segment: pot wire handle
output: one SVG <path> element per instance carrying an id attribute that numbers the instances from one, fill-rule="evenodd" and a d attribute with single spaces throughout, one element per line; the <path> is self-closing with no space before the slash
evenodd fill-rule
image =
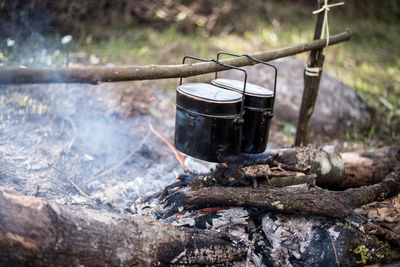
<path id="1" fill-rule="evenodd" d="M 214 62 L 219 65 L 222 66 L 232 69 L 239 70 L 237 71 L 242 71 L 244 74 L 244 79 L 242 95 L 242 101 L 240 111 L 240 117 L 238 121 L 236 121 L 240 124 L 243 124 L 244 122 L 243 118 L 244 110 L 245 95 L 247 80 L 247 73 L 244 69 L 234 66 L 223 63 L 215 59 L 210 60 L 213 62 Z"/>
<path id="2" fill-rule="evenodd" d="M 244 120 L 243 119 L 244 109 L 245 93 L 247 81 L 247 73 L 244 69 L 234 66 L 226 64 L 214 59 L 210 60 L 192 56 L 184 56 L 182 62 L 182 64 L 185 64 L 185 60 L 188 58 L 204 62 L 213 62 L 217 64 L 218 65 L 232 69 L 234 69 L 240 71 L 244 73 L 244 84 L 242 94 L 242 101 L 240 111 L 240 117 L 238 121 L 237 122 L 241 124 L 243 124 Z M 179 85 L 182 85 L 182 82 L 183 78 L 181 75 Z"/>
<path id="3" fill-rule="evenodd" d="M 262 64 L 273 68 L 274 70 L 274 78 L 273 99 L 271 108 L 273 112 L 276 95 L 276 87 L 278 70 L 277 70 L 276 66 L 273 65 L 268 63 L 265 61 L 260 60 L 250 56 L 251 55 L 246 54 L 242 54 L 242 55 L 232 53 L 223 51 L 219 51 L 218 53 L 217 51 L 217 60 L 219 60 L 219 56 L 222 54 L 237 57 L 246 57 L 251 60 Z M 215 74 L 215 79 L 217 79 L 217 75 L 218 71 L 216 71 Z"/>
<path id="4" fill-rule="evenodd" d="M 182 64 L 185 64 L 185 60 L 188 58 L 204 62 L 210 62 L 210 60 L 205 59 L 197 57 L 191 56 L 190 56 L 187 55 L 183 57 Z M 180 85 L 182 85 L 183 78 L 181 75 L 180 80 L 179 86 Z"/>

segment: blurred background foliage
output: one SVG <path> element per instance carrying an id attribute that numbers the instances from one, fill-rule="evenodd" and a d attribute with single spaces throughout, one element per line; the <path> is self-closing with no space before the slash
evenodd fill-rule
<path id="1" fill-rule="evenodd" d="M 84 37 L 89 33 L 101 38 L 108 37 L 99 31 L 99 28 L 108 27 L 114 24 L 137 26 L 143 25 L 156 27 L 161 30 L 173 25 L 180 31 L 186 33 L 199 29 L 206 34 L 237 33 L 241 34 L 257 25 L 255 21 L 261 19 L 274 24 L 279 24 L 280 17 L 291 22 L 300 22 L 298 14 L 289 15 L 297 10 L 299 12 L 313 9 L 316 5 L 316 1 L 304 0 L 254 0 L 250 1 L 244 0 L 227 0 L 223 1 L 203 0 L 198 1 L 190 0 L 91 0 L 84 1 L 74 0 L 15 0 L 11 1 L 1 0 L 0 9 L 0 15 L 2 28 L 1 37 L 13 36 L 17 38 L 24 38 L 33 33 L 42 34 L 56 33 L 61 34 L 69 34 L 73 32 Z M 373 0 L 348 0 L 345 7 L 339 12 L 346 17 L 356 17 L 360 19 L 367 17 L 372 17 L 390 23 L 398 22 L 400 11 L 398 1 L 394 0 L 377 1 Z"/>
<path id="2" fill-rule="evenodd" d="M 71 0 L 0 0 L 0 66 L 36 66 L 113 65 L 174 64 L 179 63 L 183 55 L 190 54 L 211 58 L 219 50 L 230 50 L 238 53 L 262 51 L 310 41 L 313 36 L 315 17 L 311 12 L 316 9 L 316 0 L 225 0 L 221 1 L 205 0 L 91 0 L 84 1 Z M 345 138 L 351 140 L 358 140 L 373 146 L 400 142 L 400 0 L 377 0 L 345 0 L 345 7 L 334 7 L 329 14 L 329 24 L 331 35 L 349 28 L 353 30 L 352 41 L 327 48 L 325 70 L 354 89 L 371 107 L 371 119 L 356 130 L 350 129 Z M 308 54 L 302 54 L 297 57 L 305 60 Z"/>

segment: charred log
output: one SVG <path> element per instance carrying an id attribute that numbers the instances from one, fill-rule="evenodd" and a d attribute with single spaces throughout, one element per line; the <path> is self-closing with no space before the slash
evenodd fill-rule
<path id="1" fill-rule="evenodd" d="M 386 147 L 370 152 L 357 153 L 351 152 L 341 154 L 345 164 L 345 169 L 346 177 L 340 186 L 341 188 L 350 187 L 354 187 L 371 184 L 378 183 L 390 172 L 400 170 L 400 146 L 395 146 L 391 147 Z"/>
<path id="2" fill-rule="evenodd" d="M 366 185 L 371 185 L 380 182 L 391 172 L 400 170 L 400 146 L 387 147 L 374 151 L 357 153 L 353 152 L 345 153 L 340 153 L 332 147 L 327 147 L 317 148 L 310 146 L 302 148 L 285 149 L 267 159 L 241 166 L 233 166 L 229 168 L 218 167 L 214 175 L 218 181 L 226 181 L 235 179 L 242 177 L 265 179 L 273 177 L 296 176 L 307 174 L 317 174 L 316 185 L 320 187 L 335 190 L 339 190 Z"/>
<path id="3" fill-rule="evenodd" d="M 331 191 L 324 189 L 311 188 L 305 190 L 304 188 L 287 190 L 286 188 L 278 189 L 239 187 L 208 187 L 174 194 L 169 196 L 168 203 L 174 203 L 174 197 L 180 197 L 179 205 L 183 205 L 185 208 L 196 209 L 217 206 L 238 206 L 245 207 L 262 208 L 273 211 L 306 215 L 318 215 L 330 217 L 345 217 L 351 214 L 354 208 L 358 207 L 371 202 L 396 195 L 400 192 L 400 172 L 393 172 L 387 176 L 384 180 L 377 184 L 355 188 L 351 188 L 344 191 Z"/>
<path id="4" fill-rule="evenodd" d="M 281 177 L 275 177 L 267 179 L 263 179 L 263 180 L 257 182 L 257 183 L 259 187 L 264 186 L 270 186 L 279 188 L 280 187 L 284 187 L 296 185 L 306 184 L 311 186 L 315 186 L 317 176 L 314 174 L 310 174 L 312 175 L 289 176 Z"/>
<path id="5" fill-rule="evenodd" d="M 206 233 L 198 230 L 163 224 L 152 219 L 140 216 L 119 215 L 82 208 L 76 209 L 52 203 L 40 198 L 24 196 L 9 189 L 0 187 L 0 266 L 40 266 L 44 265 L 59 266 L 129 266 L 133 265 L 148 266 L 152 265 L 157 266 L 173 263 L 178 264 L 214 264 L 230 262 L 245 255 L 247 248 L 243 242 L 226 234 L 212 233 Z"/>

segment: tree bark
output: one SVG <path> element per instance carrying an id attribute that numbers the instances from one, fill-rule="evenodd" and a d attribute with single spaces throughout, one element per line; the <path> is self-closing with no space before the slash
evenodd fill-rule
<path id="1" fill-rule="evenodd" d="M 129 266 L 133 265 L 146 266 L 163 266 L 171 263 L 184 265 L 191 264 L 219 264 L 231 262 L 245 255 L 247 248 L 243 242 L 226 234 L 209 232 L 163 224 L 152 219 L 140 216 L 119 215 L 82 208 L 72 208 L 52 203 L 40 198 L 24 196 L 4 187 L 0 187 L 0 266 Z"/>
<path id="2" fill-rule="evenodd" d="M 309 141 L 309 130 L 311 117 L 315 108 L 315 105 L 318 94 L 320 81 L 321 80 L 323 63 L 324 61 L 324 55 L 322 55 L 322 48 L 321 50 L 321 54 L 319 54 L 316 63 L 314 64 L 307 63 L 307 67 L 313 68 L 317 67 L 321 69 L 318 73 L 318 76 L 308 76 L 304 71 L 304 90 L 299 114 L 297 127 L 295 141 L 295 146 L 304 146 L 308 145 Z"/>
<path id="3" fill-rule="evenodd" d="M 317 174 L 316 185 L 325 188 L 335 190 L 342 190 L 348 188 L 374 184 L 383 180 L 389 173 L 400 169 L 400 146 L 396 146 L 386 147 L 368 152 L 352 152 L 340 153 L 330 146 L 319 148 L 310 146 L 301 148 L 300 147 L 281 150 L 281 154 L 275 161 L 281 163 L 284 169 L 290 168 L 294 171 L 301 171 L 308 168 L 308 172 Z M 252 166 L 247 167 L 252 169 Z M 271 151 L 273 154 L 275 151 Z"/>
<path id="4" fill-rule="evenodd" d="M 44 83 L 90 83 L 94 84 L 102 82 L 113 82 L 139 80 L 146 80 L 185 77 L 194 76 L 227 69 L 212 62 L 208 63 L 203 63 L 180 65 L 156 65 L 116 68 L 64 68 L 56 69 L 34 68 L 0 68 L 0 84 Z M 327 41 L 323 39 L 275 50 L 251 54 L 251 56 L 259 60 L 268 61 L 297 54 L 307 51 L 323 48 Z M 232 59 L 221 60 L 223 63 L 239 67 L 249 65 L 254 65 L 254 62 L 245 57 L 240 57 Z M 352 34 L 350 30 L 346 31 L 330 37 L 329 45 L 334 45 L 350 39 Z"/>
<path id="5" fill-rule="evenodd" d="M 386 197 L 390 197 L 400 193 L 400 172 L 393 172 L 386 177 L 382 182 L 374 185 L 348 189 L 344 191 L 332 191 L 312 188 L 308 190 L 301 189 L 297 190 L 275 189 L 240 187 L 212 187 L 202 188 L 198 190 L 182 192 L 180 197 L 184 197 L 179 203 L 183 203 L 183 207 L 194 209 L 217 206 L 235 206 L 261 208 L 273 211 L 306 215 L 317 215 L 331 217 L 345 217 L 351 214 L 354 208 Z M 176 196 L 172 194 L 172 199 Z"/>
<path id="6" fill-rule="evenodd" d="M 389 147 L 385 147 L 374 151 L 358 153 L 353 152 L 341 153 L 343 159 L 345 164 L 345 172 L 346 174 L 345 179 L 340 186 L 341 188 L 348 187 L 354 187 L 371 184 L 378 183 L 390 172 L 400 170 L 400 146 L 393 146 Z"/>
<path id="7" fill-rule="evenodd" d="M 311 51 L 307 62 L 307 68 L 319 68 L 319 70 L 316 74 L 316 76 L 310 76 L 306 68 L 304 72 L 304 88 L 302 100 L 299 114 L 296 134 L 295 141 L 295 146 L 304 146 L 308 145 L 309 139 L 309 132 L 310 120 L 315 107 L 316 100 L 318 95 L 320 81 L 322 74 L 323 62 L 324 64 L 323 45 L 321 48 L 315 49 Z M 324 20 L 324 12 L 317 13 L 318 15 L 314 35 L 314 40 L 320 39 Z M 318 10 L 322 7 L 324 1 L 318 1 Z"/>
<path id="8" fill-rule="evenodd" d="M 257 182 L 258 186 L 270 186 L 275 187 L 277 188 L 290 186 L 295 185 L 305 184 L 313 186 L 315 186 L 317 177 L 314 173 L 310 175 L 295 176 L 275 177 L 266 179 L 262 179 L 262 180 Z"/>

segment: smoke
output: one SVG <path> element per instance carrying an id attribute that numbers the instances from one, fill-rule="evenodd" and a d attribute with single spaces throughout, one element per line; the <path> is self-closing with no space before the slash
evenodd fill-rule
<path id="1" fill-rule="evenodd" d="M 104 208 L 123 213 L 139 197 L 151 191 L 159 191 L 175 181 L 176 176 L 182 174 L 184 170 L 168 147 L 156 136 L 149 131 L 149 121 L 169 142 L 173 143 L 175 111 L 174 98 L 174 88 L 169 88 L 171 83 L 152 81 L 140 82 L 114 83 L 97 85 L 71 84 L 13 85 L 0 87 L 0 185 L 11 187 L 25 194 L 39 196 L 70 205 L 84 205 L 96 208 Z M 4 50 L 2 64 L 7 66 L 46 67 L 64 66 L 76 55 L 68 53 L 68 47 L 73 41 L 73 37 L 65 36 L 53 46 L 47 46 L 42 43 L 33 41 L 22 45 L 11 39 L 4 43 L 8 48 Z M 205 171 L 214 165 L 187 158 L 185 162 L 194 171 Z M 26 50 L 20 47 L 32 48 Z"/>
<path id="2" fill-rule="evenodd" d="M 77 84 L 65 85 L 61 84 L 41 85 L 7 86 L 0 94 L 0 152 L 2 156 L 0 160 L 0 185 L 10 186 L 26 194 L 40 196 L 58 201 L 65 204 L 86 205 L 99 208 L 104 206 L 115 211 L 122 212 L 137 198 L 150 191 L 157 191 L 174 182 L 176 175 L 183 174 L 183 169 L 167 146 L 157 137 L 149 131 L 149 122 L 173 144 L 174 126 L 174 92 L 164 93 L 151 89 L 152 83 L 124 83 L 119 84 L 87 85 Z M 90 197 L 88 199 L 78 191 L 77 187 Z"/>

